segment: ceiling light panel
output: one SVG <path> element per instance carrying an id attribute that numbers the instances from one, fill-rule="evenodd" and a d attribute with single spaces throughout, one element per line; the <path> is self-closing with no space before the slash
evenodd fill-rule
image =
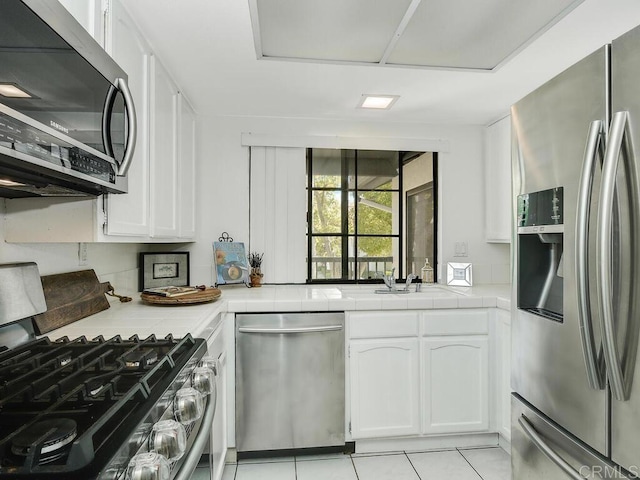
<path id="1" fill-rule="evenodd" d="M 484 0 L 480 2 L 470 2 L 466 0 L 450 0 L 438 2 L 423 0 L 416 10 L 403 33 L 387 59 L 388 64 L 492 70 L 532 41 L 581 3 L 584 0 L 538 0 L 534 2 L 527 0 Z"/>
<path id="2" fill-rule="evenodd" d="M 374 2 L 367 0 L 250 0 L 252 12 L 257 12 L 257 19 L 251 18 L 255 29 L 258 25 L 261 48 L 258 56 L 328 61 L 376 63 L 380 61 L 386 48 L 412 0 L 381 0 Z"/>
<path id="3" fill-rule="evenodd" d="M 400 96 L 396 95 L 382 95 L 364 94 L 361 99 L 358 105 L 359 108 L 371 109 L 386 110 L 390 109 Z"/>

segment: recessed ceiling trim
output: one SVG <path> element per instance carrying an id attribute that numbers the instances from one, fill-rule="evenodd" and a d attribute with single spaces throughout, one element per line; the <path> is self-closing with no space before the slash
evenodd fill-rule
<path id="1" fill-rule="evenodd" d="M 258 12 L 257 0 L 248 0 L 249 5 L 250 19 L 251 23 L 254 42 L 254 46 L 256 53 L 257 59 L 261 59 L 264 57 L 262 52 L 263 52 L 259 19 Z"/>
<path id="2" fill-rule="evenodd" d="M 394 49 L 396 44 L 406 28 L 415 12 L 422 1 L 423 0 L 412 0 L 411 4 L 408 7 L 403 17 L 386 48 L 379 63 L 380 65 L 384 65 Z"/>
<path id="3" fill-rule="evenodd" d="M 577 7 L 585 1 L 583 0 L 575 0 L 550 21 L 532 35 L 524 42 L 491 69 L 490 71 L 497 71 L 531 44 L 549 30 Z"/>

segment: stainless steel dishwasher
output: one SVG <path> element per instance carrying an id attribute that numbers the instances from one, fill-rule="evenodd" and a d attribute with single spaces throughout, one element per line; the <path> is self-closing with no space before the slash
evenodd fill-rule
<path id="1" fill-rule="evenodd" d="M 344 313 L 271 313 L 267 314 L 240 314 L 236 316 L 236 445 L 240 459 L 243 452 L 257 452 L 271 450 L 294 450 L 316 447 L 344 447 L 345 413 L 345 357 Z"/>

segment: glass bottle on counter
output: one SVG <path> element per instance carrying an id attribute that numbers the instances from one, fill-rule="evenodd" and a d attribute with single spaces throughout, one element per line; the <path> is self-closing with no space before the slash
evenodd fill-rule
<path id="1" fill-rule="evenodd" d="M 421 277 L 422 283 L 430 284 L 434 283 L 434 272 L 433 268 L 429 263 L 428 257 L 425 261 L 425 265 L 422 267 L 421 272 Z"/>

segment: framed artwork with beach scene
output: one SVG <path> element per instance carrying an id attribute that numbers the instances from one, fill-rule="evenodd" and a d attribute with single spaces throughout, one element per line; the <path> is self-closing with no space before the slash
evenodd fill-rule
<path id="1" fill-rule="evenodd" d="M 218 285 L 243 283 L 248 285 L 250 270 L 245 250 L 244 243 L 240 242 L 226 241 L 213 242 L 215 263 L 216 283 Z"/>

